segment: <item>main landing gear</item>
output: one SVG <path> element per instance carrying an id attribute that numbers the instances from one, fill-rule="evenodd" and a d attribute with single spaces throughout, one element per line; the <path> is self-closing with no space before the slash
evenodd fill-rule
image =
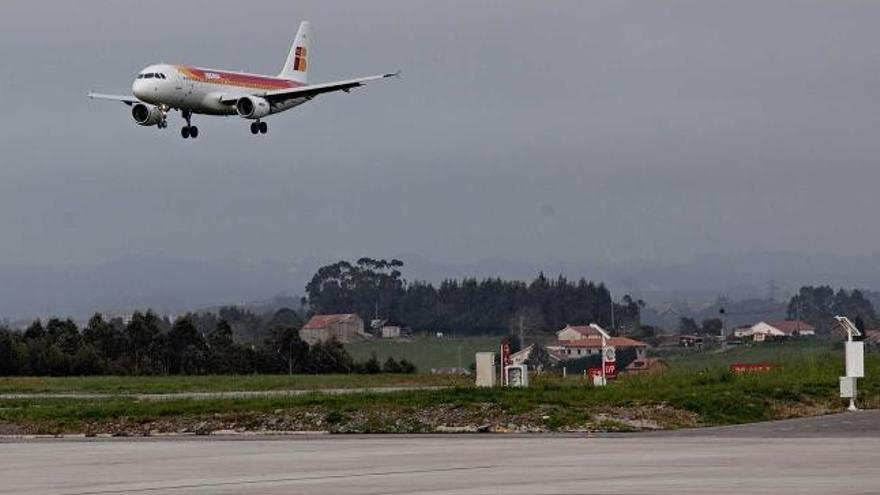
<path id="1" fill-rule="evenodd" d="M 190 138 L 194 139 L 198 137 L 199 133 L 198 127 L 191 125 L 192 112 L 188 111 L 184 111 L 183 116 L 187 123 L 188 124 L 181 129 L 181 136 L 185 139 Z"/>
<path id="2" fill-rule="evenodd" d="M 255 135 L 259 133 L 260 134 L 266 134 L 268 130 L 267 123 L 258 121 L 252 123 L 250 127 L 251 133 Z"/>

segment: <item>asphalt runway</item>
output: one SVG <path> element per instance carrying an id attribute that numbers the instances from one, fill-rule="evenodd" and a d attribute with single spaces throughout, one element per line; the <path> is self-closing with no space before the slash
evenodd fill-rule
<path id="1" fill-rule="evenodd" d="M 765 424 L 648 435 L 479 435 L 329 436 L 241 439 L 206 438 L 202 437 L 147 439 L 7 441 L 0 443 L 0 494 L 304 494 L 609 494 L 859 494 L 880 493 L 880 410 Z"/>

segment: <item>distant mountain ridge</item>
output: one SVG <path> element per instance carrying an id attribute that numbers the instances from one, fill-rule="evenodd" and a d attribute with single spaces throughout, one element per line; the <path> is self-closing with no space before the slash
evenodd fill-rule
<path id="1" fill-rule="evenodd" d="M 248 262 L 234 259 L 210 261 L 154 257 L 131 257 L 107 263 L 64 267 L 38 266 L 0 266 L 0 317 L 12 320 L 54 315 L 84 318 L 96 311 L 117 314 L 145 308 L 175 314 L 195 309 L 270 300 L 278 296 L 298 297 L 318 267 L 338 259 L 306 259 L 296 263 L 273 262 Z M 719 295 L 732 299 L 765 298 L 769 296 L 769 282 L 773 280 L 777 291 L 776 298 L 783 299 L 802 285 L 826 285 L 873 290 L 880 288 L 880 255 L 844 256 L 779 252 L 732 255 L 705 255 L 686 262 L 674 263 L 639 261 L 609 263 L 527 263 L 498 258 L 490 258 L 471 263 L 442 263 L 415 255 L 377 256 L 404 260 L 404 279 L 439 281 L 445 278 L 486 277 L 531 280 L 541 271 L 553 278 L 561 274 L 570 279 L 584 278 L 608 285 L 616 299 L 628 293 L 658 307 L 665 304 L 687 302 L 695 307 L 712 303 Z"/>
<path id="2" fill-rule="evenodd" d="M 127 258 L 104 264 L 58 267 L 42 266 L 0 267 L 0 317 L 11 320 L 26 319 L 53 315 L 83 318 L 97 311 L 109 314 L 122 314 L 138 309 L 152 308 L 160 312 L 174 314 L 198 308 L 260 300 L 267 300 L 280 295 L 296 295 L 302 292 L 304 280 L 294 267 L 278 263 L 247 263 L 233 260 L 207 261 L 161 258 Z"/>

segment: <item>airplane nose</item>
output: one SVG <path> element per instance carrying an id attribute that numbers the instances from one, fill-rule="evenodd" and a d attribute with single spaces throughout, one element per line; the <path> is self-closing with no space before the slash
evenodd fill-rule
<path id="1" fill-rule="evenodd" d="M 132 86 L 132 91 L 133 95 L 139 98 L 143 98 L 144 92 L 145 94 L 145 89 L 144 82 L 140 80 L 135 80 Z"/>

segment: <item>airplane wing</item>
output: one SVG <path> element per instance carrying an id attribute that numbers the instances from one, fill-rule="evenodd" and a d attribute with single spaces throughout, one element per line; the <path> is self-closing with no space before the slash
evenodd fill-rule
<path id="1" fill-rule="evenodd" d="M 102 99 L 122 102 L 129 106 L 141 102 L 137 98 L 133 96 L 113 95 L 109 94 L 97 93 L 92 92 L 87 95 L 90 99 Z"/>
<path id="2" fill-rule="evenodd" d="M 361 86 L 368 82 L 385 78 L 394 77 L 398 77 L 401 73 L 399 72 L 372 76 L 355 79 L 312 85 L 302 86 L 297 88 L 273 90 L 260 93 L 256 93 L 256 95 L 265 98 L 271 102 L 278 100 L 287 100 L 295 98 L 311 98 L 320 94 L 338 91 L 343 91 L 347 92 L 354 88 Z M 241 97 L 229 95 L 221 97 L 221 102 L 227 104 L 233 104 Z"/>

